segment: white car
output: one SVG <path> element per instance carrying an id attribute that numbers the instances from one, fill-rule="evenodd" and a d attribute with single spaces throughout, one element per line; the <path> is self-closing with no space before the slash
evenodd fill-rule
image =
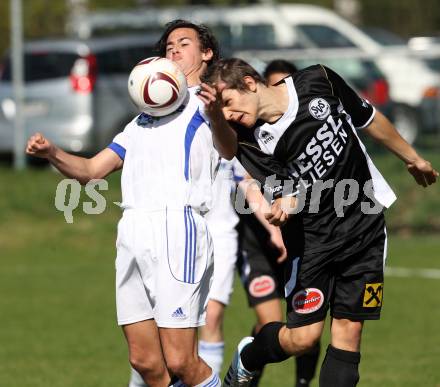
<path id="1" fill-rule="evenodd" d="M 397 104 L 395 115 L 396 124 L 407 139 L 412 142 L 415 138 L 420 127 L 425 130 L 427 125 L 434 126 L 436 131 L 440 126 L 440 122 L 425 122 L 426 115 L 435 116 L 434 110 L 438 110 L 439 105 L 440 75 L 404 47 L 391 47 L 382 45 L 353 24 L 328 9 L 312 5 L 294 4 L 262 4 L 258 5 L 228 6 L 196 6 L 156 8 L 152 7 L 122 12 L 104 12 L 92 13 L 77 22 L 77 32 L 93 34 L 96 30 L 126 27 L 141 29 L 147 25 L 149 30 L 162 30 L 165 23 L 177 18 L 186 19 L 207 24 L 213 29 L 220 42 L 225 54 L 244 49 L 313 48 L 347 48 L 360 50 L 375 60 L 378 66 L 388 80 L 390 87 L 390 96 Z"/>
<path id="2" fill-rule="evenodd" d="M 142 34 L 88 39 L 58 39 L 30 41 L 24 45 L 24 75 L 25 85 L 24 112 L 26 137 L 39 131 L 70 152 L 92 154 L 108 145 L 116 134 L 139 112 L 129 98 L 127 87 L 128 74 L 136 63 L 145 58 L 155 55 L 154 46 L 158 36 Z M 8 52 L 0 63 L 0 154 L 10 154 L 14 149 L 13 122 L 15 115 L 15 103 L 13 99 L 11 61 Z"/>
<path id="3" fill-rule="evenodd" d="M 279 7 L 284 18 L 296 31 L 297 39 L 307 40 L 312 46 L 329 48 L 340 47 L 356 47 L 374 57 L 377 65 L 387 78 L 390 86 L 390 97 L 396 103 L 395 116 L 395 124 L 408 141 L 413 142 L 419 130 L 436 131 L 440 130 L 440 117 L 437 112 L 440 106 L 440 76 L 437 72 L 405 46 L 387 46 L 383 45 L 346 20 L 329 10 L 314 6 L 290 5 L 284 5 Z M 437 120 L 431 119 L 438 116 Z"/>

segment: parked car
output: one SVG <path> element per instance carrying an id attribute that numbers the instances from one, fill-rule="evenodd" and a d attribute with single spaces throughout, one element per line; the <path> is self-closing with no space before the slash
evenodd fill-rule
<path id="1" fill-rule="evenodd" d="M 419 119 L 423 128 L 426 133 L 436 134 L 440 135 L 440 88 L 432 87 L 425 92 L 420 109 L 420 115 Z M 413 50 L 412 55 L 422 62 L 431 71 L 435 73 L 440 77 L 440 38 L 436 37 L 432 37 L 425 45 L 421 44 L 414 44 L 409 47 Z M 410 39 L 409 43 L 414 40 Z"/>
<path id="2" fill-rule="evenodd" d="M 106 146 L 111 140 L 137 112 L 128 95 L 127 86 L 128 75 L 132 67 L 143 58 L 154 55 L 153 47 L 156 40 L 155 36 L 147 36 L 145 34 L 84 40 L 62 39 L 27 42 L 24 47 L 24 62 L 25 96 L 24 107 L 26 135 L 39 131 L 68 151 L 79 153 L 92 153 Z M 11 65 L 8 53 L 3 60 L 0 73 L 0 153 L 11 153 L 13 149 L 13 120 L 15 113 L 15 104 L 12 96 Z"/>
<path id="3" fill-rule="evenodd" d="M 303 12 L 289 12 L 290 6 L 284 6 L 285 18 L 301 33 L 317 47 L 357 47 L 372 57 L 389 82 L 391 99 L 396 102 L 395 115 L 395 122 L 400 131 L 409 142 L 413 142 L 422 130 L 428 130 L 433 126 L 440 129 L 440 120 L 434 122 L 425 118 L 428 116 L 435 116 L 439 101 L 436 90 L 440 90 L 440 76 L 412 53 L 405 44 L 382 44 L 383 34 L 378 38 L 377 33 L 370 36 L 339 16 L 330 11 L 318 8 L 313 11 L 310 7 L 307 13 Z"/>
<path id="4" fill-rule="evenodd" d="M 108 30 L 112 28 L 131 27 L 140 29 L 147 24 L 150 30 L 155 28 L 160 29 L 164 23 L 178 17 L 206 23 L 214 29 L 220 38 L 223 47 L 228 54 L 230 50 L 298 48 L 359 49 L 374 60 L 389 82 L 391 99 L 397 103 L 396 118 L 403 133 L 410 142 L 414 140 L 420 130 L 426 129 L 425 115 L 434 116 L 439 99 L 434 91 L 440 89 L 440 76 L 422 61 L 412 54 L 406 45 L 384 45 L 329 9 L 311 5 L 297 4 L 260 4 L 240 6 L 200 6 L 155 8 L 151 7 L 123 12 L 99 12 L 90 14 L 78 23 L 78 32 L 93 32 L 104 28 Z M 429 123 L 438 129 L 440 121 Z"/>
<path id="5" fill-rule="evenodd" d="M 342 51 L 325 49 L 319 50 L 302 49 L 288 50 L 247 50 L 234 52 L 233 55 L 249 61 L 258 71 L 262 73 L 267 63 L 273 60 L 282 59 L 290 61 L 299 69 L 318 63 L 323 64 L 333 69 L 339 74 L 362 96 L 367 99 L 393 122 L 395 105 L 391 99 L 389 93 L 389 86 L 385 77 L 373 60 L 369 59 L 366 55 L 358 50 Z"/>

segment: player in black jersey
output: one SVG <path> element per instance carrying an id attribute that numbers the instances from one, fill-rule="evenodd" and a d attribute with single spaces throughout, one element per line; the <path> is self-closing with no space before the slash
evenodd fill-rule
<path id="1" fill-rule="evenodd" d="M 224 382 L 226 386 L 248 386 L 253 377 L 253 372 L 268 363 L 281 361 L 291 356 L 307 352 L 320 338 L 328 308 L 332 317 L 331 340 L 320 374 L 320 386 L 347 387 L 356 385 L 359 379 L 360 344 L 363 322 L 370 319 L 379 319 L 383 294 L 383 269 L 386 250 L 386 235 L 383 210 L 394 202 L 395 195 L 373 164 L 357 135 L 357 129 L 362 129 L 402 159 L 417 182 L 424 187 L 435 182 L 439 174 L 398 133 L 392 124 L 367 101 L 359 97 L 338 74 L 322 65 L 315 65 L 300 71 L 275 85 L 267 87 L 257 72 L 245 62 L 238 59 L 220 60 L 206 76 L 200 96 L 210 117 L 216 147 L 225 158 L 237 156 L 247 171 L 260 181 L 266 196 L 269 192 L 273 201 L 270 212 L 266 216 L 270 223 L 283 226 L 282 230 L 289 257 L 286 271 L 285 296 L 287 303 L 287 324 L 271 323 L 264 326 L 254 340 L 245 337 L 240 343 Z M 226 124 L 225 119 L 237 125 L 234 131 Z"/>
<path id="2" fill-rule="evenodd" d="M 280 228 L 269 224 L 260 211 L 250 214 L 239 214 L 240 220 L 239 229 L 240 254 L 237 261 L 237 266 L 243 286 L 247 296 L 249 306 L 254 309 L 257 321 L 252 330 L 252 336 L 256 335 L 264 324 L 275 321 L 283 321 L 283 314 L 281 301 L 284 297 L 284 266 L 287 256 L 286 249 L 282 240 Z M 318 342 L 315 348 L 305 354 L 295 357 L 296 369 L 295 387 L 308 387 L 315 374 L 320 353 L 320 343 Z M 284 78 L 298 72 L 297 68 L 290 62 L 281 59 L 272 61 L 266 66 L 263 74 L 266 85 L 272 85 Z M 241 189 L 247 193 L 246 197 L 248 201 L 258 202 L 263 199 L 259 191 L 251 189 L 253 179 L 248 175 L 238 184 Z M 259 387 L 263 369 L 252 380 L 250 387 Z"/>

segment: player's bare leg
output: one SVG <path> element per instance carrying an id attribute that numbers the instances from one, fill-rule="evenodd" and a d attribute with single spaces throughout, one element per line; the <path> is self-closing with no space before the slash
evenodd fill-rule
<path id="1" fill-rule="evenodd" d="M 294 355 L 300 355 L 312 349 L 320 339 L 324 325 L 324 321 L 320 321 L 309 325 L 296 328 L 287 328 L 282 322 L 271 322 L 262 327 L 260 331 L 255 338 L 244 338 L 239 344 L 230 367 L 224 380 L 224 386 L 238 385 L 249 386 L 258 371 L 268 363 L 277 363 L 285 360 Z"/>
<path id="2" fill-rule="evenodd" d="M 307 352 L 311 349 L 315 347 L 316 344 L 320 339 L 324 326 L 324 321 L 320 321 L 312 324 L 296 328 L 292 328 L 282 327 L 279 333 L 279 339 L 282 349 L 288 354 L 297 356 Z"/>
<path id="3" fill-rule="evenodd" d="M 142 377 L 149 387 L 163 387 L 168 386 L 171 379 L 165 363 L 162 351 L 158 329 L 154 320 L 147 320 L 136 323 L 122 326 L 129 348 L 129 361 L 132 366 Z"/>
<path id="4" fill-rule="evenodd" d="M 361 337 L 363 325 L 363 321 L 353 321 L 346 319 L 333 319 L 331 329 L 331 345 L 327 348 L 327 353 L 321 368 L 320 381 L 320 387 L 324 387 L 337 385 L 343 387 L 352 387 L 356 386 L 359 380 L 359 373 L 358 369 L 360 360 L 360 349 Z"/>
<path id="5" fill-rule="evenodd" d="M 211 368 L 198 356 L 197 345 L 197 328 L 159 328 L 159 332 L 161 340 L 164 355 L 167 366 L 170 372 L 184 382 L 187 386 L 196 386 L 208 380 L 213 374 Z M 217 384 L 212 384 L 216 386 Z"/>
<path id="6" fill-rule="evenodd" d="M 254 309 L 256 313 L 258 323 L 255 328 L 255 333 L 258 333 L 262 326 L 270 322 L 277 321 L 282 321 L 282 316 L 283 314 L 280 299 L 272 299 L 256 305 Z"/>
<path id="7" fill-rule="evenodd" d="M 311 351 L 295 357 L 296 363 L 296 386 L 308 386 L 315 374 L 317 364 L 319 357 L 320 345 L 319 347 L 319 342 L 313 347 Z M 257 305 L 254 307 L 257 317 L 258 322 L 254 328 L 253 335 L 254 337 L 264 325 L 270 322 L 277 321 L 282 321 L 282 314 L 281 299 L 275 299 L 269 300 Z M 260 370 L 261 374 L 257 373 L 250 384 L 250 387 L 254 387 L 258 386 L 263 370 Z M 319 334 L 319 328 L 317 332 Z"/>
<path id="8" fill-rule="evenodd" d="M 225 306 L 224 304 L 218 301 L 212 299 L 208 301 L 206 315 L 206 325 L 199 328 L 199 354 L 204 360 L 213 370 L 215 373 L 220 374 L 223 362 L 224 346 L 223 326 Z"/>
<path id="9" fill-rule="evenodd" d="M 360 352 L 360 347 L 363 324 L 363 321 L 353 321 L 346 319 L 338 319 L 334 318 L 332 321 L 331 332 L 331 340 L 332 346 L 343 350 L 355 352 Z"/>
<path id="10" fill-rule="evenodd" d="M 206 325 L 200 328 L 199 332 L 200 334 L 200 339 L 210 342 L 214 342 L 223 341 L 223 325 L 224 313 L 225 305 L 215 300 L 209 300 L 207 307 L 206 318 Z"/>

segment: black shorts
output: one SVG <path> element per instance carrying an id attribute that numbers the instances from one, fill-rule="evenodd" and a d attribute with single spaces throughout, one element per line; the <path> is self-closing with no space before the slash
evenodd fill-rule
<path id="1" fill-rule="evenodd" d="M 237 260 L 237 268 L 247 296 L 249 306 L 253 307 L 266 301 L 274 299 L 284 299 L 284 264 L 280 264 L 276 262 L 279 255 L 279 251 L 271 246 L 269 234 L 254 215 L 241 215 L 240 220 L 239 229 L 240 253 Z"/>
<path id="2" fill-rule="evenodd" d="M 324 320 L 329 308 L 331 316 L 340 319 L 344 318 L 356 321 L 379 319 L 383 300 L 384 268 L 387 241 L 384 218 L 380 215 L 368 231 L 352 238 L 339 246 L 323 252 L 307 254 L 305 250 L 302 256 L 291 257 L 286 265 L 286 280 L 287 324 L 288 328 L 304 326 Z"/>

